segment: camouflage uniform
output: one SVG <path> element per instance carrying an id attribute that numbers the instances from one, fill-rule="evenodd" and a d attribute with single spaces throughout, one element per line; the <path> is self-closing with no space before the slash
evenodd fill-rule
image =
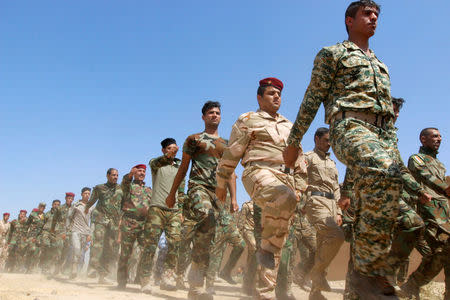
<path id="1" fill-rule="evenodd" d="M 56 208 L 52 208 L 51 210 L 45 213 L 45 217 L 46 221 L 42 229 L 42 231 L 39 237 L 41 250 L 40 265 L 43 273 L 45 274 L 49 272 L 51 267 L 57 264 L 58 260 L 61 256 L 63 245 L 63 241 L 62 239 L 55 230 L 55 228 L 60 227 L 62 222 L 60 210 Z"/>
<path id="2" fill-rule="evenodd" d="M 275 262 L 275 269 L 271 270 L 261 266 L 260 280 L 265 281 L 265 286 L 258 290 L 262 297 L 273 297 L 280 254 L 288 233 L 289 220 L 295 209 L 297 198 L 306 188 L 306 167 L 302 156 L 300 157 L 294 170 L 290 170 L 289 174 L 285 172 L 282 154 L 286 146 L 286 142 L 292 123 L 284 117 L 279 114 L 274 118 L 265 111 L 259 110 L 255 112 L 249 112 L 240 116 L 232 128 L 229 144 L 220 161 L 217 172 L 218 186 L 224 187 L 240 160 L 245 168 L 242 177 L 243 185 L 253 201 L 262 209 L 261 222 L 261 250 L 274 254 Z"/>
<path id="3" fill-rule="evenodd" d="M 0 270 L 3 270 L 5 262 L 6 262 L 8 252 L 7 241 L 7 237 L 10 230 L 10 226 L 11 226 L 10 222 L 6 222 L 2 219 L 1 221 L 0 219 Z"/>
<path id="4" fill-rule="evenodd" d="M 421 147 L 419 153 L 411 156 L 408 162 L 408 167 L 417 181 L 421 183 L 426 192 L 432 196 L 432 200 L 428 203 L 424 204 L 418 203 L 418 211 L 425 223 L 425 231 L 424 236 L 433 253 L 424 257 L 417 270 L 412 273 L 405 285 L 418 291 L 419 287 L 424 285 L 431 281 L 442 269 L 444 269 L 446 290 L 444 298 L 449 300 L 450 296 L 450 212 L 448 203 L 449 199 L 445 191 L 450 185 L 446 182 L 445 174 L 446 170 L 444 166 L 437 158 L 437 151 L 433 151 L 425 147 Z"/>
<path id="5" fill-rule="evenodd" d="M 220 268 L 224 252 L 228 243 L 233 247 L 231 253 L 227 262 L 223 268 L 221 273 L 230 278 L 233 269 L 244 250 L 246 244 L 237 228 L 236 223 L 233 217 L 230 213 L 230 199 L 228 196 L 226 204 L 218 203 L 219 209 L 216 225 L 214 239 L 211 241 L 210 258 L 208 269 L 206 275 L 206 287 L 209 288 L 214 286 L 215 277 Z"/>
<path id="6" fill-rule="evenodd" d="M 65 274 L 70 271 L 71 265 L 70 259 L 72 255 L 72 249 L 70 239 L 71 232 L 66 227 L 66 218 L 67 220 L 69 210 L 71 206 L 66 203 L 58 207 L 61 215 L 61 222 L 59 222 L 56 228 L 57 234 L 57 239 L 59 239 L 58 243 L 62 243 L 63 245 L 61 252 L 60 251 L 59 261 L 56 265 L 57 269 L 54 272 L 57 273 L 62 270 Z"/>
<path id="7" fill-rule="evenodd" d="M 121 236 L 121 249 L 118 263 L 117 280 L 120 287 L 125 287 L 128 279 L 128 262 L 133 250 L 133 246 L 136 240 L 142 247 L 144 244 L 144 227 L 146 220 L 151 198 L 151 188 L 145 186 L 144 181 L 132 181 L 131 175 L 126 174 L 123 178 L 121 185 L 123 193 L 122 203 L 121 206 L 123 213 L 120 226 Z M 138 265 L 138 271 L 140 268 L 142 258 Z M 136 275 L 140 278 L 140 274 Z"/>
<path id="8" fill-rule="evenodd" d="M 185 181 L 183 180 L 178 188 L 177 199 L 181 199 L 180 203 L 176 203 L 174 208 L 170 208 L 165 204 L 165 200 L 170 191 L 171 185 L 179 168 L 181 161 L 177 158 L 171 159 L 164 155 L 150 161 L 149 165 L 152 171 L 152 182 L 153 189 L 152 194 L 152 198 L 144 231 L 145 240 L 144 241 L 144 247 L 142 255 L 142 268 L 141 281 L 148 283 L 150 279 L 153 266 L 154 256 L 162 233 L 165 233 L 167 245 L 167 253 L 165 257 L 164 268 L 164 273 L 161 287 L 171 289 L 175 288 L 175 269 L 177 265 L 179 245 L 181 240 L 181 213 L 180 206 L 183 202 Z M 169 286 L 173 280 L 173 287 Z"/>
<path id="9" fill-rule="evenodd" d="M 330 125 L 330 141 L 336 157 L 348 167 L 355 176 L 355 193 L 360 202 L 360 208 L 357 213 L 353 257 L 354 264 L 359 273 L 368 276 L 385 276 L 394 274 L 393 267 L 387 263 L 386 258 L 390 252 L 391 237 L 398 212 L 398 201 L 402 187 L 398 150 L 392 141 L 397 139 L 393 124 L 394 117 L 390 91 L 390 81 L 387 67 L 370 51 L 368 56 L 355 44 L 349 41 L 345 41 L 336 45 L 323 48 L 316 57 L 309 87 L 306 92 L 287 144 L 298 147 L 301 140 L 315 116 L 323 101 L 325 108 L 325 122 Z"/>
<path id="10" fill-rule="evenodd" d="M 178 262 L 176 274 L 177 274 L 177 284 L 179 288 L 184 287 L 184 279 L 186 270 L 189 265 L 191 261 L 191 250 L 192 252 L 191 244 L 193 240 L 195 230 L 195 226 L 197 222 L 188 218 L 184 212 L 184 207 L 183 209 L 183 215 L 184 219 L 181 226 L 181 234 L 182 238 L 180 243 L 178 257 Z"/>
<path id="11" fill-rule="evenodd" d="M 188 276 L 188 280 L 190 287 L 190 292 L 194 295 L 202 293 L 201 289 L 204 283 L 204 279 L 209 263 L 209 254 L 211 241 L 214 237 L 216 200 L 215 194 L 216 182 L 216 168 L 219 160 L 227 143 L 223 138 L 203 132 L 191 135 L 187 138 L 183 146 L 183 152 L 191 156 L 192 163 L 188 187 L 187 209 L 186 214 L 188 218 L 197 222 L 194 228 L 192 255 L 192 265 Z"/>
<path id="12" fill-rule="evenodd" d="M 117 261 L 119 252 L 119 246 L 116 242 L 118 235 L 119 228 L 118 227 L 121 214 L 121 209 L 120 207 L 123 195 L 122 190 L 119 184 L 106 182 L 108 183 L 96 185 L 93 189 L 91 196 L 86 206 L 88 209 L 94 205 L 98 201 L 92 215 L 91 221 L 94 225 L 92 245 L 91 244 L 90 255 L 89 268 L 97 271 L 100 277 L 104 277 L 110 273 L 110 266 L 115 265 Z"/>
<path id="13" fill-rule="evenodd" d="M 24 265 L 24 259 L 26 252 L 26 246 L 27 234 L 28 228 L 26 224 L 26 218 L 22 221 L 16 219 L 11 222 L 11 227 L 8 235 L 9 253 L 6 265 L 6 270 L 10 272 L 15 272 L 16 268 L 22 268 Z"/>
<path id="14" fill-rule="evenodd" d="M 34 267 L 37 265 L 40 251 L 40 246 L 39 244 L 40 240 L 40 236 L 43 227 L 47 220 L 44 213 L 40 214 L 38 209 L 34 209 L 30 214 L 27 220 L 26 227 L 28 228 L 26 245 L 28 249 L 26 250 L 25 265 L 26 271 L 29 272 L 33 271 Z"/>

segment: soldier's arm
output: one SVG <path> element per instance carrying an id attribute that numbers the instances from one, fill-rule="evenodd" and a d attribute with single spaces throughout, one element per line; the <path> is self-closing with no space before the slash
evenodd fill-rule
<path id="1" fill-rule="evenodd" d="M 216 177 L 217 181 L 217 187 L 222 189 L 226 189 L 227 182 L 233 173 L 237 165 L 244 154 L 250 141 L 251 137 L 249 129 L 245 123 L 246 118 L 251 116 L 247 114 L 241 115 L 233 126 L 228 144 L 223 153 L 222 157 L 219 162 L 217 169 Z"/>
<path id="2" fill-rule="evenodd" d="M 166 153 L 166 154 L 150 160 L 149 165 L 152 171 L 156 171 L 160 168 L 167 165 L 171 164 L 173 161 L 173 157 L 170 156 L 169 153 Z"/>
<path id="3" fill-rule="evenodd" d="M 339 177 L 337 168 L 335 166 L 335 177 L 333 182 L 334 196 L 335 202 L 336 200 L 337 204 L 341 196 L 339 182 Z M 342 211 L 339 205 L 337 205 L 337 214 L 342 215 Z"/>
<path id="4" fill-rule="evenodd" d="M 186 195 L 185 194 L 185 176 L 182 180 L 182 181 L 178 188 L 177 193 L 178 196 L 177 199 L 178 208 L 182 209 L 185 199 Z"/>
<path id="5" fill-rule="evenodd" d="M 66 220 L 60 220 L 64 222 L 65 222 L 65 227 L 70 230 L 71 225 L 75 214 L 75 210 L 73 206 L 72 205 L 69 209 Z"/>
<path id="6" fill-rule="evenodd" d="M 133 174 L 131 172 L 129 173 L 124 175 L 121 184 L 121 188 L 123 193 L 123 197 L 122 201 L 128 197 L 130 192 L 131 183 L 133 178 Z"/>
<path id="7" fill-rule="evenodd" d="M 301 195 L 306 192 L 307 186 L 307 170 L 305 157 L 304 155 L 300 155 L 297 160 L 294 170 L 294 175 L 295 189 L 296 195 L 299 202 L 301 199 Z"/>
<path id="8" fill-rule="evenodd" d="M 12 221 L 10 224 L 10 229 L 7 236 L 7 243 L 8 245 L 11 241 L 13 233 L 15 230 L 16 225 L 16 221 Z"/>
<path id="9" fill-rule="evenodd" d="M 89 209 L 89 208 L 93 206 L 99 198 L 99 195 L 98 188 L 96 185 L 93 189 L 92 193 L 89 200 L 86 205 L 85 207 L 86 213 Z"/>
<path id="10" fill-rule="evenodd" d="M 329 91 L 332 85 L 337 66 L 335 56 L 334 58 L 334 53 L 329 50 L 324 48 L 317 55 L 314 62 L 310 83 L 306 91 L 301 105 L 295 121 L 291 130 L 287 143 L 289 145 L 299 149 L 301 140 L 308 129 L 316 114 L 322 102 L 325 102 L 328 98 Z"/>
<path id="11" fill-rule="evenodd" d="M 236 195 L 236 179 L 237 177 L 234 171 L 227 183 L 228 189 L 230 193 L 231 203 L 230 209 L 231 213 L 233 213 L 239 209 L 237 202 Z"/>
<path id="12" fill-rule="evenodd" d="M 408 167 L 411 172 L 414 176 L 417 179 L 437 192 L 446 195 L 446 190 L 450 185 L 443 181 L 431 173 L 429 169 L 420 157 L 416 155 L 414 155 L 409 158 Z"/>
<path id="13" fill-rule="evenodd" d="M 188 170 L 191 159 L 191 155 L 183 151 L 182 160 L 179 168 L 175 177 L 169 194 L 167 198 L 166 199 L 166 203 L 169 207 L 173 207 L 175 203 L 175 194 L 181 183 L 184 179 Z"/>

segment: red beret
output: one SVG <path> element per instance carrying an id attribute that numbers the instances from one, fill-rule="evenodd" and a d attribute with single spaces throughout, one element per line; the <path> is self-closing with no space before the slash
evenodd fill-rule
<path id="1" fill-rule="evenodd" d="M 10 216 L 10 213 L 6 212 L 2 215 L 4 216 L 6 215 Z"/>
<path id="2" fill-rule="evenodd" d="M 35 208 L 31 211 L 36 212 L 40 211 L 39 210 L 38 208 Z"/>
<path id="3" fill-rule="evenodd" d="M 27 213 L 27 210 L 20 210 L 20 213 L 25 212 L 23 213 Z"/>
<path id="4" fill-rule="evenodd" d="M 144 164 L 139 164 L 135 166 L 134 167 L 134 168 L 141 169 L 145 169 L 146 171 L 146 165 Z"/>
<path id="5" fill-rule="evenodd" d="M 282 91 L 283 87 L 283 83 L 278 79 L 277 78 L 269 77 L 270 78 L 266 78 L 259 81 L 260 87 L 269 86 L 273 86 L 281 91 Z"/>
<path id="6" fill-rule="evenodd" d="M 66 197 L 70 196 L 74 197 L 75 195 L 75 194 L 71 192 L 67 192 L 65 193 Z"/>

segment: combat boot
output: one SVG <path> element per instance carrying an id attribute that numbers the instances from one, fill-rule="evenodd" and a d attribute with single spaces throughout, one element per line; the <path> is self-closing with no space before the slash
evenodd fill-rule
<path id="1" fill-rule="evenodd" d="M 409 278 L 406 283 L 401 286 L 400 285 L 400 290 L 397 294 L 401 297 L 415 297 L 416 299 L 420 299 L 420 287 L 416 282 L 413 277 L 409 277 Z"/>
<path id="2" fill-rule="evenodd" d="M 256 252 L 256 257 L 259 264 L 268 269 L 274 270 L 273 269 L 275 268 L 275 261 L 274 254 L 270 252 L 260 249 Z"/>
<path id="3" fill-rule="evenodd" d="M 112 282 L 106 279 L 107 278 L 103 275 L 100 275 L 98 281 L 99 284 L 107 285 L 112 284 Z"/>
<path id="4" fill-rule="evenodd" d="M 296 300 L 296 298 L 293 294 L 292 290 L 289 288 L 288 290 L 281 292 L 277 292 L 276 295 L 276 299 L 281 300 Z"/>
<path id="5" fill-rule="evenodd" d="M 141 288 L 141 292 L 145 294 L 151 295 L 152 293 L 152 288 L 150 282 L 146 282 L 148 283 L 143 284 Z"/>
<path id="6" fill-rule="evenodd" d="M 378 276 L 372 277 L 362 274 L 354 269 L 350 277 L 353 287 L 356 293 L 363 299 L 371 300 L 372 299 L 376 300 L 381 299 L 399 299 L 395 295 L 395 289 L 388 281 L 385 277 Z M 386 297 L 391 296 L 393 297 Z"/>
<path id="7" fill-rule="evenodd" d="M 176 281 L 176 285 L 177 289 L 184 290 L 188 290 L 188 288 L 185 282 L 184 277 L 183 275 L 178 275 Z"/>
<path id="8" fill-rule="evenodd" d="M 190 288 L 189 292 L 188 293 L 188 299 L 191 300 L 213 300 L 213 295 L 206 292 L 207 291 L 202 291 L 202 289 L 198 288 Z"/>
<path id="9" fill-rule="evenodd" d="M 308 299 L 311 300 L 327 300 L 327 298 L 322 294 L 320 290 L 316 290 L 312 289 L 309 295 Z"/>
<path id="10" fill-rule="evenodd" d="M 177 284 L 175 279 L 174 278 L 174 274 L 170 271 L 166 271 L 161 278 L 160 287 L 161 290 L 174 291 L 178 290 L 177 289 Z"/>

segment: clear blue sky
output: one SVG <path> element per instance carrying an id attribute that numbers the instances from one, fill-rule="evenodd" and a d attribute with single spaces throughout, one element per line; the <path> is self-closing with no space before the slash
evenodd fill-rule
<path id="1" fill-rule="evenodd" d="M 1 1 L 0 6 L 0 183 L 1 211 L 11 211 L 14 217 L 21 208 L 30 210 L 41 201 L 49 203 L 56 198 L 63 199 L 66 191 L 76 192 L 78 200 L 81 188 L 105 182 L 106 168 L 116 167 L 122 177 L 135 163 L 148 163 L 149 159 L 160 154 L 160 140 L 169 136 L 176 138 L 180 146 L 189 134 L 202 131 L 201 106 L 207 100 L 218 100 L 223 104 L 220 134 L 228 139 L 231 127 L 240 114 L 257 109 L 256 94 L 259 79 L 270 76 L 278 77 L 284 82 L 283 101 L 280 112 L 288 118 L 294 120 L 309 80 L 314 57 L 321 47 L 345 40 L 344 12 L 350 1 L 124 1 L 42 1 Z M 449 1 L 439 1 L 432 5 L 427 1 L 384 1 L 376 34 L 371 40 L 371 47 L 379 58 L 390 68 L 392 95 L 403 97 L 407 100 L 398 122 L 401 154 L 405 160 L 419 149 L 418 133 L 423 127 L 434 126 L 440 128 L 443 138 L 439 159 L 450 169 L 449 112 L 450 63 L 447 54 L 450 44 Z M 324 125 L 322 107 L 303 142 L 305 152 L 313 148 L 312 134 L 316 128 Z M 245 202 L 249 198 L 238 179 L 238 202 Z M 342 180 L 344 167 L 338 164 Z"/>

